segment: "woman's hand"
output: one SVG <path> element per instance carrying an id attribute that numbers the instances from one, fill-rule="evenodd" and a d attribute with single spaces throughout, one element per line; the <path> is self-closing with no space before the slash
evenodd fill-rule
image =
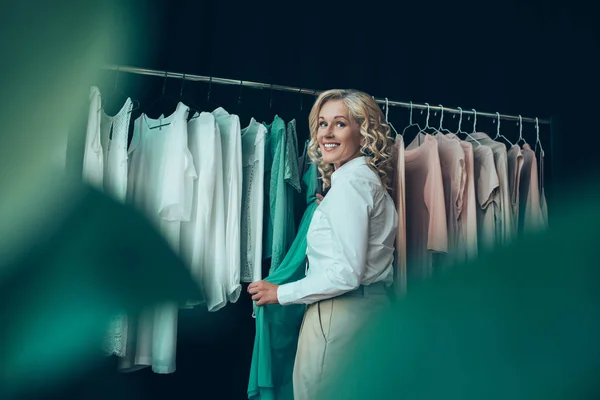
<path id="1" fill-rule="evenodd" d="M 316 202 L 318 204 L 320 204 L 324 197 L 320 194 L 316 194 L 317 199 Z"/>
<path id="2" fill-rule="evenodd" d="M 252 300 L 257 301 L 257 305 L 260 306 L 268 304 L 278 304 L 277 290 L 279 285 L 273 284 L 266 281 L 262 280 L 250 284 L 248 288 L 248 293 L 252 295 Z"/>

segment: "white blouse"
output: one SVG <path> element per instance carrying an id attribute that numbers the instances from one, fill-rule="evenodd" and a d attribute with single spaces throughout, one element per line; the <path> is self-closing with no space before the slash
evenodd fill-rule
<path id="1" fill-rule="evenodd" d="M 376 173 L 368 165 L 365 157 L 358 157 L 346 163 L 332 174 L 331 189 L 315 211 L 307 235 L 307 253 L 309 268 L 306 277 L 298 281 L 278 286 L 278 302 L 283 305 L 294 304 L 308 304 L 338 296 L 361 286 L 381 282 L 391 285 L 393 281 L 393 255 L 398 223 L 398 216 L 392 199 L 385 189 Z"/>

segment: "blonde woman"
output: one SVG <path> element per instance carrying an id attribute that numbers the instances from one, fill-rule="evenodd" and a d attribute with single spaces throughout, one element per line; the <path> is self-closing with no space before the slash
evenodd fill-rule
<path id="1" fill-rule="evenodd" d="M 299 281 L 278 286 L 265 281 L 254 282 L 247 289 L 259 306 L 267 304 L 308 304 L 301 329 L 294 369 L 294 400 L 314 399 L 321 383 L 327 381 L 349 350 L 348 346 L 363 326 L 368 316 L 390 304 L 386 289 L 393 281 L 393 255 L 398 219 L 394 204 L 387 190 L 391 183 L 393 142 L 388 138 L 389 128 L 378 105 L 369 94 L 354 90 L 328 90 L 318 97 L 309 115 L 310 133 L 309 156 L 318 166 L 326 194 L 313 216 L 307 236 L 307 276 Z"/>

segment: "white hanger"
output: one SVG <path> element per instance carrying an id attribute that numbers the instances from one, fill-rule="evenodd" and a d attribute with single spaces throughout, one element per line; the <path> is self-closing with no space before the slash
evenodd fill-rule
<path id="1" fill-rule="evenodd" d="M 541 141 L 539 135 L 539 122 L 537 117 L 535 118 L 536 138 L 536 143 L 535 145 L 534 152 L 537 152 L 538 143 L 540 148 L 540 153 L 541 157 L 544 157 L 544 152 Z"/>
<path id="2" fill-rule="evenodd" d="M 519 138 L 516 144 L 519 144 L 522 140 L 523 142 L 523 144 L 527 144 L 527 143 L 522 134 L 522 118 L 520 114 L 519 117 L 519 123 L 518 121 L 519 127 Z"/>
<path id="3" fill-rule="evenodd" d="M 461 107 L 458 107 L 460 114 L 459 120 L 458 129 L 456 133 L 457 135 L 461 133 L 462 133 L 469 137 L 470 138 L 479 145 L 481 145 L 481 143 L 470 134 L 461 130 L 462 121 L 462 117 L 463 111 Z M 474 124 L 474 128 L 475 130 L 475 126 Z M 475 122 L 476 124 L 476 119 Z"/>
<path id="4" fill-rule="evenodd" d="M 386 122 L 392 129 L 396 134 L 397 137 L 399 135 L 396 129 L 395 128 L 388 119 L 389 103 L 387 96 L 385 99 L 386 103 L 385 104 L 385 120 Z"/>
<path id="5" fill-rule="evenodd" d="M 424 104 L 427 106 L 427 111 L 426 124 L 424 128 L 420 130 L 419 134 L 420 133 L 422 133 L 427 134 L 426 130 L 429 129 L 436 131 L 434 130 L 436 129 L 430 126 L 429 127 L 430 109 L 430 105 L 427 103 Z"/>
<path id="6" fill-rule="evenodd" d="M 409 125 L 406 127 L 404 129 L 401 135 L 402 136 L 404 135 L 405 131 L 409 128 L 414 126 L 418 127 L 421 132 L 421 129 L 419 125 L 415 123 L 413 123 L 413 105 L 411 100 L 410 105 L 410 110 Z"/>
<path id="7" fill-rule="evenodd" d="M 439 105 L 441 112 L 439 129 L 437 130 L 440 132 L 452 133 L 450 130 L 443 128 L 443 124 L 444 112 L 443 106 L 441 104 Z"/>
<path id="8" fill-rule="evenodd" d="M 503 135 L 500 134 L 500 115 L 497 111 L 496 113 L 497 117 L 497 132 L 495 138 L 494 136 L 494 140 L 500 138 L 504 139 L 512 148 L 513 145 L 508 138 L 507 138 Z M 494 122 L 495 123 L 496 123 L 495 119 Z"/>

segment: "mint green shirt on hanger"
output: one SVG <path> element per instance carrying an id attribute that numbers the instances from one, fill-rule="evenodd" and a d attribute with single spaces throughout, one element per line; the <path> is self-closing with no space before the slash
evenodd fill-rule
<path id="1" fill-rule="evenodd" d="M 277 115 L 271 124 L 263 123 L 268 130 L 265 145 L 265 200 L 264 218 L 263 249 L 263 259 L 271 258 L 271 269 L 278 268 L 295 237 L 294 204 L 294 191 L 300 192 L 300 177 L 298 172 L 297 159 L 298 155 L 295 120 L 291 121 L 286 128 L 286 123 Z"/>
<path id="2" fill-rule="evenodd" d="M 293 399 L 292 380 L 295 356 L 300 328 L 305 309 L 305 305 L 295 305 L 283 306 L 276 304 L 256 308 L 256 333 L 248 389 L 248 398 L 254 400 Z M 305 276 L 306 241 L 308 229 L 314 212 L 317 206 L 316 197 L 319 182 L 317 166 L 312 163 L 303 178 L 303 185 L 306 190 L 307 207 L 299 226 L 297 235 L 285 257 L 278 268 L 272 268 L 266 280 L 275 284 L 282 284 L 299 280 Z"/>

